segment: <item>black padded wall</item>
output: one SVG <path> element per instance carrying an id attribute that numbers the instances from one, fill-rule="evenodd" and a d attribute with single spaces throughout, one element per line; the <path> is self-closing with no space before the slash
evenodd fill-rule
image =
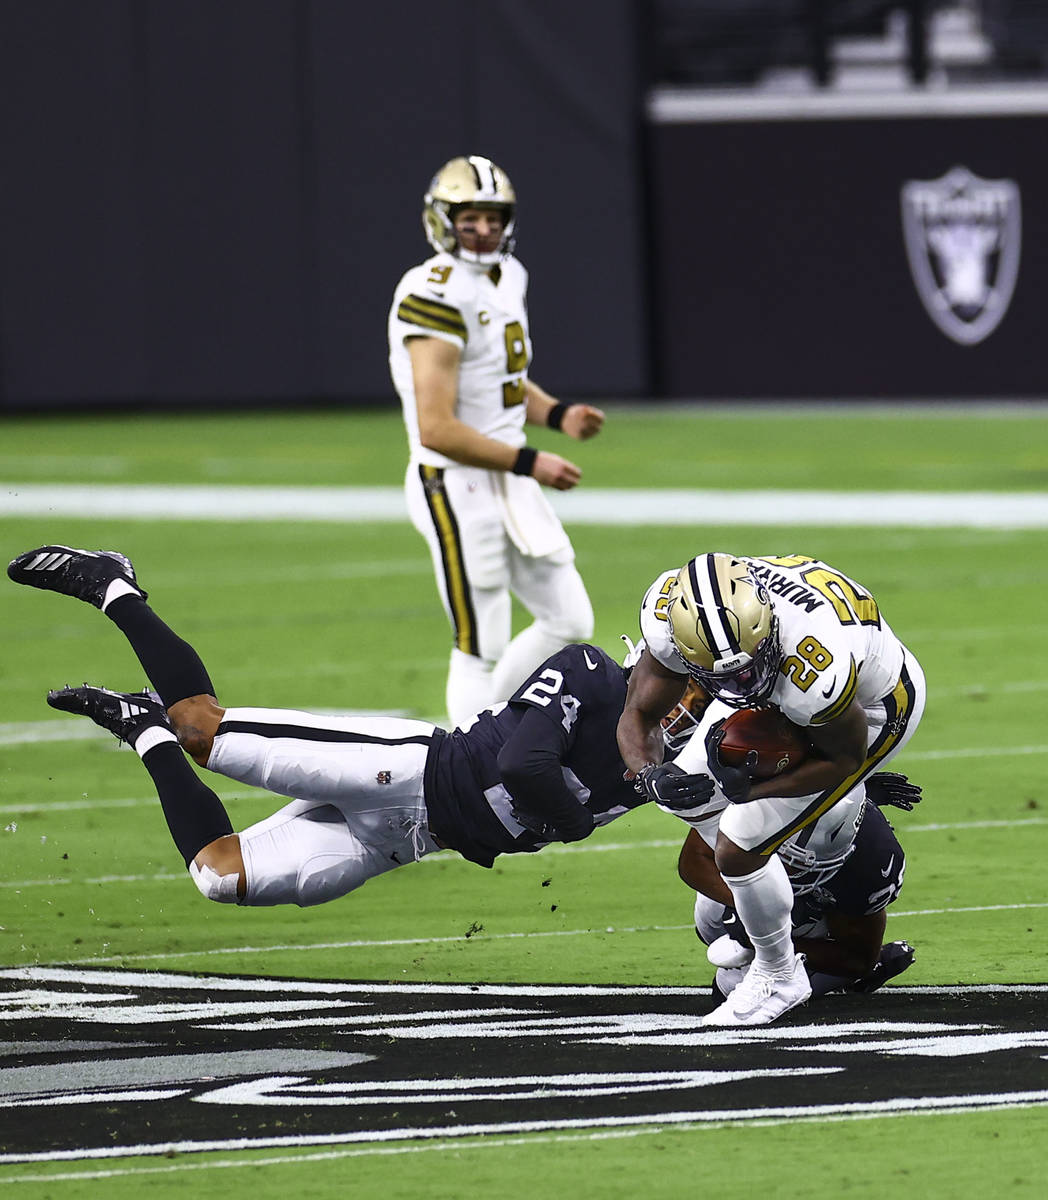
<path id="1" fill-rule="evenodd" d="M 520 199 L 519 253 L 531 272 L 536 378 L 563 395 L 641 395 L 647 387 L 643 235 L 639 193 L 640 85 L 634 5 L 627 0 L 579 0 L 571 5 L 464 0 L 367 6 L 338 0 L 0 0 L 0 406 L 25 410 L 61 404 L 149 404 L 391 400 L 384 341 L 386 308 L 399 273 L 428 253 L 419 220 L 422 193 L 433 170 L 454 153 L 487 153 L 510 171 Z"/>

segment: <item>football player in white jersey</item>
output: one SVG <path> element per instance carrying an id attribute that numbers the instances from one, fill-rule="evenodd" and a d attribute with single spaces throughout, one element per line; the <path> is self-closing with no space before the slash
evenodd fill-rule
<path id="1" fill-rule="evenodd" d="M 430 547 L 438 587 L 454 636 L 446 690 L 447 709 L 452 725 L 510 694 L 535 667 L 564 644 L 593 637 L 593 613 L 568 537 L 539 485 L 567 491 L 578 483 L 582 472 L 572 461 L 525 445 L 524 423 L 556 428 L 580 441 L 601 430 L 604 413 L 588 404 L 560 404 L 527 376 L 532 355 L 526 304 L 527 271 L 512 253 L 517 197 L 506 173 L 486 157 L 453 158 L 434 175 L 424 199 L 423 226 L 436 254 L 405 274 L 395 290 L 388 321 L 390 372 L 402 404 L 411 454 L 405 483 L 409 516 Z M 511 596 L 516 596 L 535 621 L 511 640 Z"/>
<path id="2" fill-rule="evenodd" d="M 792 934 L 795 949 L 804 955 L 813 998 L 837 991 L 872 992 L 908 968 L 916 956 L 907 941 L 884 942 L 887 908 L 900 896 L 907 859 L 892 827 L 880 810 L 886 806 L 911 811 L 921 800 L 921 788 L 896 772 L 877 772 L 775 851 L 785 864 L 793 893 Z M 692 826 L 679 853 L 678 871 L 682 881 L 695 890 L 694 911 L 695 929 L 717 971 L 713 989 L 722 1002 L 739 982 L 755 954 L 734 908 L 732 895 L 716 867 L 714 853 L 721 815 L 729 804 L 718 786 L 709 800 L 689 812 L 678 805 L 663 808 Z M 690 679 L 683 699 L 663 722 L 667 757 L 686 776 L 709 770 L 705 736 L 734 710 L 709 698 Z"/>
<path id="3" fill-rule="evenodd" d="M 828 564 L 805 556 L 758 558 L 716 553 L 700 555 L 681 568 L 665 572 L 652 583 L 641 605 L 641 630 L 646 646 L 631 676 L 627 700 L 617 733 L 622 759 L 643 784 L 663 759 L 661 720 L 679 701 L 690 677 L 709 695 L 733 708 L 773 705 L 805 730 L 815 753 L 773 780 L 752 780 L 746 768 L 726 766 L 719 760 L 717 727 L 706 738 L 709 767 L 729 803 L 720 819 L 714 858 L 754 949 L 754 959 L 740 985 L 703 1023 L 718 1025 L 766 1024 L 807 999 L 812 989 L 791 940 L 792 888 L 777 849 L 851 794 L 863 792 L 865 778 L 894 758 L 913 734 L 923 713 L 926 691 L 921 666 L 888 626 L 870 592 Z"/>

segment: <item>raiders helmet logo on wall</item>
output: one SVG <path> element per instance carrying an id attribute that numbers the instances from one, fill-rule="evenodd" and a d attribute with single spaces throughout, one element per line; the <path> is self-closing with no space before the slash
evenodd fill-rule
<path id="1" fill-rule="evenodd" d="M 909 264 L 922 303 L 939 329 L 955 342 L 964 345 L 978 344 L 997 328 L 1008 310 L 1018 274 L 1021 234 L 1019 185 L 1010 180 L 983 180 L 964 167 L 955 167 L 937 180 L 905 182 L 901 190 L 902 222 Z"/>

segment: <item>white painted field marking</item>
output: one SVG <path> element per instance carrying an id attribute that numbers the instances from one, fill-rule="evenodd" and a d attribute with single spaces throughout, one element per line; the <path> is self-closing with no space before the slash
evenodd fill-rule
<path id="1" fill-rule="evenodd" d="M 553 492 L 550 498 L 562 519 L 576 525 L 783 525 L 928 528 L 1037 529 L 1048 527 L 1048 494 L 1041 492 L 834 492 L 791 490 L 610 489 L 582 488 L 568 492 Z M 132 484 L 52 484 L 0 482 L 0 515 L 27 517 L 114 517 L 132 520 L 307 521 L 359 521 L 407 523 L 404 495 L 401 487 L 365 487 L 163 486 Z"/>

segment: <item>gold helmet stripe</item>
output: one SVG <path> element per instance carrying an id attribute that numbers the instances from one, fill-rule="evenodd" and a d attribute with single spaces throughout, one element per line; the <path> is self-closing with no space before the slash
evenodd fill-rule
<path id="1" fill-rule="evenodd" d="M 752 849 L 757 853 L 768 856 L 809 824 L 820 817 L 842 798 L 865 777 L 873 772 L 902 739 L 913 711 L 916 691 L 905 665 L 899 679 L 892 692 L 883 698 L 886 714 L 886 720 L 873 744 L 869 747 L 866 758 L 861 767 L 834 788 L 817 796 L 788 830 L 781 831 Z"/>
<path id="2" fill-rule="evenodd" d="M 468 334 L 464 320 L 460 312 L 454 307 L 429 300 L 414 293 L 403 299 L 398 307 L 397 314 L 398 319 L 420 327 L 450 333 L 460 337 L 464 342 L 468 340 Z"/>

